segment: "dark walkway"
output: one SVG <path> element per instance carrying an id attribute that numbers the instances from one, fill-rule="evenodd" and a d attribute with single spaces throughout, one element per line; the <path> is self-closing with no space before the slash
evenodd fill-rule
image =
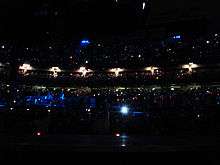
<path id="1" fill-rule="evenodd" d="M 103 152 L 107 151 L 132 152 L 140 151 L 151 152 L 162 152 L 185 151 L 216 151 L 220 149 L 220 141 L 218 137 L 202 136 L 196 136 L 174 137 L 162 137 L 156 136 L 152 137 L 148 136 L 122 136 L 118 137 L 109 135 L 50 135 L 52 136 L 32 137 L 26 137 L 0 136 L 0 151 L 17 151 L 21 152 L 26 151 L 46 151 L 50 152 L 59 151 L 99 151 Z"/>

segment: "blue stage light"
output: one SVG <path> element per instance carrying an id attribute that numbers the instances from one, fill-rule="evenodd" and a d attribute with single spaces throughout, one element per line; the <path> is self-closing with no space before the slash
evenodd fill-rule
<path id="1" fill-rule="evenodd" d="M 81 46 L 86 46 L 90 44 L 90 41 L 86 39 L 85 39 L 81 41 Z"/>
<path id="2" fill-rule="evenodd" d="M 121 111 L 120 112 L 125 115 L 128 114 L 129 110 L 130 109 L 126 106 L 122 106 L 121 109 Z"/>
<path id="3" fill-rule="evenodd" d="M 177 35 L 172 38 L 176 39 L 181 39 L 181 36 L 179 35 Z"/>

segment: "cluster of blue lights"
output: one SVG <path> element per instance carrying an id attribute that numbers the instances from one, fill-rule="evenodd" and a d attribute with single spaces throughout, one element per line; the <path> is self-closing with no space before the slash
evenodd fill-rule
<path id="1" fill-rule="evenodd" d="M 30 105 L 35 105 L 47 107 L 63 107 L 64 105 L 64 103 L 65 97 L 63 92 L 61 93 L 57 96 L 52 95 L 50 92 L 49 92 L 47 96 L 27 96 L 26 99 L 26 103 Z"/>
<path id="2" fill-rule="evenodd" d="M 179 35 L 175 35 L 177 36 L 173 36 L 173 39 L 181 39 L 181 36 Z"/>
<path id="3" fill-rule="evenodd" d="M 86 46 L 90 44 L 90 41 L 86 39 L 85 39 L 81 41 L 81 46 Z"/>
<path id="4" fill-rule="evenodd" d="M 27 96 L 26 99 L 26 104 L 30 106 L 34 106 L 49 107 L 60 107 L 64 108 L 66 106 L 64 105 L 70 106 L 72 107 L 77 106 L 80 101 L 82 99 L 87 106 L 87 107 L 94 108 L 96 107 L 96 99 L 91 97 L 65 97 L 64 93 L 63 92 L 59 93 L 61 94 L 55 95 L 50 92 L 49 91 L 48 95 L 44 96 Z"/>

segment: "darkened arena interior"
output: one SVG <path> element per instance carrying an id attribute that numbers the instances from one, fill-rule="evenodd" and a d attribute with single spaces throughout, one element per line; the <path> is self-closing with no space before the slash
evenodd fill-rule
<path id="1" fill-rule="evenodd" d="M 220 133 L 220 17 L 217 2 L 184 1 L 142 0 L 67 0 L 63 1 L 37 0 L 30 1 L 24 0 L 1 0 L 0 5 L 0 137 L 0 160 L 11 157 L 15 159 L 24 160 L 28 157 L 34 159 L 37 154 L 42 158 L 46 155 L 52 159 L 58 158 L 61 151 L 70 156 L 72 152 L 113 152 L 117 153 L 132 152 L 163 153 L 189 153 L 193 151 L 200 153 L 202 158 L 193 157 L 192 162 L 198 164 L 202 163 L 211 164 L 217 162 L 217 153 L 220 148 L 219 138 Z M 126 157 L 118 164 L 127 164 Z M 178 161 L 174 164 L 182 163 Z M 185 159 L 184 164 L 188 163 Z"/>

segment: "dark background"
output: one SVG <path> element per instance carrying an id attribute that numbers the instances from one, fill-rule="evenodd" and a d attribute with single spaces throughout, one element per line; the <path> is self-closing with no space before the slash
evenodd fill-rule
<path id="1" fill-rule="evenodd" d="M 147 1 L 147 8 L 144 12 L 142 9 L 142 0 L 118 0 L 118 4 L 113 0 L 52 0 L 0 0 L 0 20 L 1 18 L 0 34 L 1 38 L 28 40 L 39 37 L 47 32 L 66 38 L 71 38 L 75 36 L 88 34 L 92 35 L 105 34 L 109 35 L 126 34 L 140 29 L 144 30 L 154 28 L 164 28 L 165 26 L 166 31 L 202 31 L 207 30 L 215 31 L 220 27 L 219 22 L 218 0 L 205 1 L 195 0 L 171 0 L 167 1 L 161 0 L 151 0 Z"/>
<path id="2" fill-rule="evenodd" d="M 80 33 L 87 33 L 91 34 L 96 33 L 103 33 L 110 34 L 114 33 L 132 31 L 138 28 L 143 28 L 146 20 L 145 17 L 148 13 L 141 11 L 142 5 L 142 1 L 122 1 L 119 3 L 117 3 L 113 0 L 80 0 L 51 1 L 45 0 L 35 1 L 37 0 L 31 1 L 24 0 L 16 1 L 10 0 L 1 2 L 0 16 L 2 21 L 0 29 L 1 36 L 10 37 L 15 37 L 19 38 L 28 37 L 34 37 L 38 36 L 42 33 L 49 32 L 68 37 L 69 36 L 76 35 Z"/>

